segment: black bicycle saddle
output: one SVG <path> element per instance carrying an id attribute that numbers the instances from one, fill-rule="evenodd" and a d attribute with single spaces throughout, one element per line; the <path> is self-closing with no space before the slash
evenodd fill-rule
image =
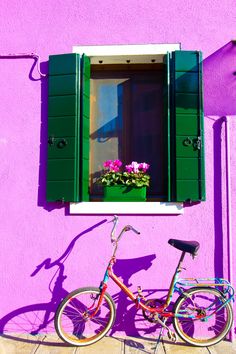
<path id="1" fill-rule="evenodd" d="M 174 239 L 169 239 L 168 243 L 172 246 L 184 252 L 187 252 L 191 254 L 192 255 L 196 255 L 198 250 L 200 246 L 199 242 L 195 241 L 186 241 Z"/>

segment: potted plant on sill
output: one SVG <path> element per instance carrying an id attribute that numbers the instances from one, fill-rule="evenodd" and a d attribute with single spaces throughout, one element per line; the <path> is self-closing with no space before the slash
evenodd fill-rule
<path id="1" fill-rule="evenodd" d="M 128 165 L 122 170 L 122 162 L 119 160 L 108 160 L 103 163 L 104 170 L 98 181 L 100 183 L 104 186 L 104 201 L 146 201 L 146 189 L 149 185 L 150 181 L 150 176 L 146 173 L 149 167 L 148 163 L 139 163 L 135 161 Z"/>

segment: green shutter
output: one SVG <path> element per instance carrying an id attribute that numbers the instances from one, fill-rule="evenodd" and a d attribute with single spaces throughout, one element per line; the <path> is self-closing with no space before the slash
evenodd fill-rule
<path id="1" fill-rule="evenodd" d="M 79 188 L 80 176 L 80 165 L 79 161 L 80 151 L 80 95 L 80 71 L 81 63 L 79 54 L 64 54 L 62 55 L 53 55 L 49 57 L 49 86 L 48 109 L 48 153 L 47 176 L 47 201 L 55 201 L 76 202 L 80 200 Z"/>
<path id="2" fill-rule="evenodd" d="M 200 52 L 194 51 L 176 51 L 172 53 L 170 60 L 170 109 L 171 125 L 170 129 L 171 135 L 171 151 L 170 155 L 171 171 L 171 200 L 180 202 L 187 201 L 198 201 L 205 200 L 205 188 L 204 155 L 203 113 L 202 92 L 202 56 Z"/>
<path id="3" fill-rule="evenodd" d="M 90 66 L 90 59 L 84 54 L 82 58 L 82 75 L 81 80 L 82 78 L 81 111 L 81 185 L 80 183 L 81 199 L 83 201 L 89 201 L 89 134 L 90 128 L 89 130 L 90 122 L 89 118 L 90 116 L 90 71 L 91 73 Z"/>

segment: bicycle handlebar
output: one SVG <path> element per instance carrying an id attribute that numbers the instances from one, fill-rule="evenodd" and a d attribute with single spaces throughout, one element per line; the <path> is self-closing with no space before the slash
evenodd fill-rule
<path id="1" fill-rule="evenodd" d="M 121 239 L 121 235 L 122 236 L 124 232 L 131 231 L 135 232 L 136 234 L 140 234 L 140 232 L 138 231 L 130 225 L 126 225 L 122 230 L 118 237 L 116 239 L 115 234 L 116 228 L 119 220 L 117 215 L 114 215 L 114 219 L 109 222 L 113 222 L 114 225 L 113 226 L 111 233 L 111 241 L 114 242 L 116 241 L 117 242 Z"/>

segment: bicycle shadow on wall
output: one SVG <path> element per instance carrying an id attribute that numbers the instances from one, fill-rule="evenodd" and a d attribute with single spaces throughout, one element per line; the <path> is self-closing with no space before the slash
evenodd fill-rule
<path id="1" fill-rule="evenodd" d="M 68 258 L 78 240 L 84 235 L 106 222 L 106 219 L 85 230 L 74 238 L 59 258 L 54 261 L 49 258 L 47 258 L 35 268 L 31 275 L 33 277 L 43 270 L 56 269 L 48 286 L 51 296 L 50 300 L 44 303 L 32 304 L 19 308 L 5 315 L 0 321 L 0 332 L 2 336 L 13 340 L 36 344 L 41 344 L 51 346 L 67 346 L 69 345 L 58 341 L 58 337 L 51 335 L 55 333 L 54 324 L 54 319 L 56 310 L 59 304 L 69 293 L 64 287 L 64 282 L 67 277 L 65 271 L 65 262 Z M 120 332 L 124 332 L 127 336 L 144 337 L 147 339 L 147 335 L 155 332 L 158 328 L 157 324 L 150 323 L 144 324 L 144 319 L 140 321 L 140 314 L 133 303 L 125 297 L 122 291 L 114 294 L 113 298 L 117 306 L 117 316 L 116 321 L 110 335 L 112 336 Z M 127 286 L 131 286 L 130 281 L 132 275 L 141 271 L 149 269 L 152 265 L 152 261 L 157 257 L 154 254 L 133 259 L 117 260 L 115 267 L 116 273 L 122 276 L 124 282 Z M 160 297 L 155 295 L 157 291 L 153 289 L 147 289 L 142 292 L 147 297 Z M 166 291 L 165 289 L 160 291 Z"/>
<path id="2" fill-rule="evenodd" d="M 83 231 L 74 238 L 59 258 L 54 261 L 47 257 L 43 262 L 36 266 L 35 270 L 31 273 L 31 277 L 36 276 L 41 270 L 46 269 L 44 270 L 56 269 L 48 286 L 48 288 L 51 294 L 51 299 L 46 303 L 31 304 L 15 310 L 5 315 L 0 321 L 0 332 L 2 336 L 12 339 L 34 343 L 41 343 L 42 339 L 46 334 L 55 332 L 53 321 L 56 309 L 62 298 L 69 293 L 63 288 L 63 283 L 67 277 L 65 274 L 65 262 L 69 257 L 77 242 L 82 236 L 91 232 L 106 222 L 108 220 L 105 219 Z M 54 345 L 55 343 L 44 343 L 48 345 Z"/>

